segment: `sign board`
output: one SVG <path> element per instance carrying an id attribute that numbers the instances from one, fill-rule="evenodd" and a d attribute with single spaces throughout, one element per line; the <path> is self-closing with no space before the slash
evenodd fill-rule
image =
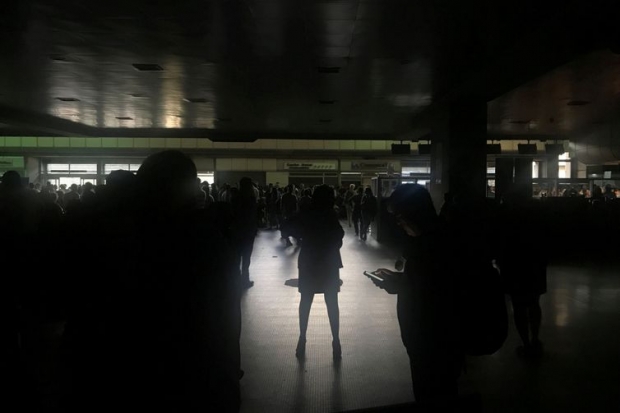
<path id="1" fill-rule="evenodd" d="M 291 161 L 284 161 L 283 168 L 287 170 L 301 170 L 324 171 L 329 171 L 336 170 L 337 168 L 336 162 L 325 162 Z"/>
<path id="2" fill-rule="evenodd" d="M 351 162 L 351 170 L 380 170 L 385 171 L 388 167 L 388 161 L 360 161 L 358 162 Z"/>
<path id="3" fill-rule="evenodd" d="M 612 171 L 604 171 L 603 176 L 604 179 L 611 179 L 611 175 Z"/>
<path id="4" fill-rule="evenodd" d="M 6 156 L 0 156 L 0 169 L 4 170 L 19 169 L 23 169 L 25 166 L 24 157 Z"/>

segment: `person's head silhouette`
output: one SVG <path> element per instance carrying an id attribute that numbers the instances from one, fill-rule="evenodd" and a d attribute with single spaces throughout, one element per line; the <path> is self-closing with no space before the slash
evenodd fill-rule
<path id="1" fill-rule="evenodd" d="M 328 209 L 333 207 L 335 202 L 335 198 L 334 191 L 331 187 L 325 184 L 315 186 L 312 196 L 312 204 L 315 209 Z"/>
<path id="2" fill-rule="evenodd" d="M 411 236 L 418 236 L 427 232 L 435 227 L 437 223 L 438 217 L 430 194 L 426 188 L 418 184 L 400 184 L 395 189 L 388 199 L 388 211 L 392 213 L 396 218 L 399 225 Z"/>
<path id="3" fill-rule="evenodd" d="M 187 209 L 192 209 L 195 205 L 195 191 L 197 172 L 194 162 L 185 154 L 176 150 L 167 150 L 148 156 L 137 171 L 137 184 L 139 193 L 146 205 L 156 209 L 172 212 Z"/>

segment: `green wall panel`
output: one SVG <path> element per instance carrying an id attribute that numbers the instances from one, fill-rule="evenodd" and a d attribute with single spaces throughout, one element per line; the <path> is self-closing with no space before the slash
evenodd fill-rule
<path id="1" fill-rule="evenodd" d="M 118 138 L 118 147 L 121 148 L 133 148 L 134 146 L 134 139 L 132 138 Z"/>
<path id="2" fill-rule="evenodd" d="M 54 138 L 52 137 L 38 137 L 37 140 L 38 141 L 37 144 L 38 147 L 54 147 Z"/>
<path id="3" fill-rule="evenodd" d="M 90 137 L 86 139 L 86 146 L 89 148 L 101 148 L 102 145 L 101 138 L 94 138 Z"/>
<path id="4" fill-rule="evenodd" d="M 61 148 L 59 147 L 67 148 L 65 147 L 70 147 L 70 138 L 68 137 L 55 137 L 54 140 L 54 147 Z"/>
<path id="5" fill-rule="evenodd" d="M 166 140 L 165 138 L 149 138 L 149 147 L 154 148 L 165 148 Z"/>
<path id="6" fill-rule="evenodd" d="M 134 148 L 149 148 L 149 139 L 147 138 L 134 138 Z"/>
<path id="7" fill-rule="evenodd" d="M 84 137 L 71 137 L 70 140 L 70 144 L 72 148 L 84 148 L 86 145 L 86 138 Z"/>
<path id="8" fill-rule="evenodd" d="M 117 138 L 101 138 L 102 140 L 102 148 L 114 148 L 118 147 Z"/>
<path id="9" fill-rule="evenodd" d="M 22 137 L 21 140 L 21 146 L 24 147 L 37 147 L 37 138 L 35 137 Z"/>
<path id="10" fill-rule="evenodd" d="M 5 137 L 5 146 L 8 147 L 20 147 L 21 145 L 21 137 Z"/>

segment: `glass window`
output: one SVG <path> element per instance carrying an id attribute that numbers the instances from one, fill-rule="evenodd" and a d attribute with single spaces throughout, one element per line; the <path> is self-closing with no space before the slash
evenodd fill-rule
<path id="1" fill-rule="evenodd" d="M 487 197 L 491 197 L 491 198 L 495 197 L 495 180 L 493 179 L 488 179 L 487 182 Z"/>
<path id="2" fill-rule="evenodd" d="M 204 183 L 205 181 L 210 184 L 213 184 L 214 180 L 214 173 L 212 172 L 199 172 L 197 175 L 201 182 Z"/>
<path id="3" fill-rule="evenodd" d="M 558 177 L 561 178 L 571 178 L 571 162 L 569 161 L 559 161 L 558 164 Z"/>
<path id="4" fill-rule="evenodd" d="M 97 179 L 93 178 L 70 177 L 60 177 L 55 181 L 59 183 L 57 185 L 61 185 L 65 184 L 68 189 L 72 184 L 75 184 L 79 186 L 81 186 L 87 182 L 89 182 L 94 185 L 96 186 L 97 184 Z"/>
<path id="5" fill-rule="evenodd" d="M 496 167 L 492 166 L 494 167 L 487 167 L 487 175 L 494 175 L 496 172 Z"/>
<path id="6" fill-rule="evenodd" d="M 112 164 L 104 164 L 104 173 L 106 176 L 112 172 L 116 170 L 123 170 L 128 171 L 135 172 L 140 168 L 141 164 L 125 164 L 116 163 Z"/>
<path id="7" fill-rule="evenodd" d="M 70 164 L 70 174 L 97 174 L 97 165 L 96 163 L 94 164 Z"/>
<path id="8" fill-rule="evenodd" d="M 68 164 L 69 163 L 65 164 L 49 163 L 51 164 L 47 164 L 47 168 L 46 169 L 48 174 L 68 174 L 70 170 L 70 165 Z"/>
<path id="9" fill-rule="evenodd" d="M 403 176 L 407 176 L 413 174 L 430 174 L 430 166 L 411 166 L 407 167 L 402 167 L 402 174 Z"/>
<path id="10" fill-rule="evenodd" d="M 535 179 L 540 177 L 540 163 L 536 161 L 533 161 L 532 164 L 532 178 L 536 178 Z"/>
<path id="11" fill-rule="evenodd" d="M 48 163 L 46 169 L 48 174 L 97 174 L 97 164 L 81 164 L 61 163 L 63 164 L 55 163 Z"/>

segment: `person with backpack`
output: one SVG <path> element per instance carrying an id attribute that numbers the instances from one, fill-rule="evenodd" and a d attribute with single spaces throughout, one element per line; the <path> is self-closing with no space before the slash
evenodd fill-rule
<path id="1" fill-rule="evenodd" d="M 417 403 L 431 411 L 455 411 L 457 405 L 458 395 L 457 380 L 463 367 L 464 353 L 461 345 L 457 302 L 458 296 L 455 270 L 451 267 L 453 251 L 448 233 L 438 216 L 429 193 L 423 186 L 416 184 L 400 184 L 388 198 L 388 209 L 394 216 L 398 224 L 408 235 L 404 254 L 405 262 L 403 272 L 395 272 L 381 267 L 374 272 L 384 281 L 372 280 L 376 285 L 389 293 L 398 295 L 397 312 L 402 341 L 409 355 L 414 395 Z"/>

